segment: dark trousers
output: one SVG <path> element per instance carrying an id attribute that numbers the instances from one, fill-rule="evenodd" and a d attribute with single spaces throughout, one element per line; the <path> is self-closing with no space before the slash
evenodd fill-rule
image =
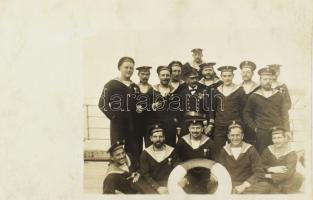
<path id="1" fill-rule="evenodd" d="M 130 180 L 126 179 L 126 177 L 121 174 L 109 174 L 105 179 L 103 185 L 103 194 L 115 194 L 117 190 L 118 191 L 121 192 L 125 194 L 134 194 L 155 193 L 155 192 L 145 180 L 141 177 L 138 181 L 134 183 Z"/>
<path id="2" fill-rule="evenodd" d="M 227 140 L 228 140 L 227 136 L 227 132 L 228 130 L 227 126 L 223 126 L 217 125 L 214 127 L 213 140 L 216 147 L 216 153 L 218 154 L 223 146 L 225 145 Z M 217 154 L 216 156 L 218 156 Z"/>
<path id="3" fill-rule="evenodd" d="M 265 148 L 269 145 L 273 144 L 272 141 L 272 136 L 270 130 L 264 129 L 258 129 L 256 133 L 256 142 L 255 146 L 257 151 L 258 151 L 260 155 L 261 154 Z"/>

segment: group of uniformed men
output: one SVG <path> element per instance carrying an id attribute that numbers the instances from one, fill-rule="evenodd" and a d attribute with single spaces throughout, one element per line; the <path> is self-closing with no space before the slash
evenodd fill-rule
<path id="1" fill-rule="evenodd" d="M 233 193 L 281 193 L 296 192 L 301 185 L 302 177 L 294 171 L 298 158 L 288 145 L 290 136 L 288 111 L 292 105 L 286 85 L 278 82 L 280 65 L 274 64 L 258 70 L 260 84 L 255 83 L 252 78 L 257 65 L 251 61 L 242 61 L 240 65 L 243 82 L 238 85 L 233 82 L 234 72 L 237 68 L 233 66 L 222 66 L 217 68 L 220 73 L 220 79 L 213 68 L 216 63 L 207 63 L 202 60 L 202 49 L 197 48 L 192 50 L 193 61 L 183 64 L 178 61 L 173 61 L 167 66 L 159 66 L 156 70 L 161 83 L 153 86 L 148 83 L 151 67 L 147 66 L 136 67 L 140 81 L 137 85 L 131 81 L 135 63 L 134 59 L 127 57 L 122 57 L 117 64 L 121 76 L 110 81 L 105 85 L 99 101 L 99 108 L 110 120 L 110 132 L 111 146 L 109 150 L 111 161 L 103 185 L 103 193 L 167 193 L 167 180 L 172 169 L 180 163 L 196 158 L 210 159 L 220 163 L 227 169 L 231 177 L 233 186 Z M 188 172 L 186 180 L 179 183 L 187 193 L 209 193 L 215 190 L 214 178 L 204 169 L 195 169 Z M 146 147 L 143 151 L 143 139 Z"/>

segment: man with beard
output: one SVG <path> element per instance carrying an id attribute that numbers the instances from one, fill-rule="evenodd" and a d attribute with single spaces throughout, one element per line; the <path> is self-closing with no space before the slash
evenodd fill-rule
<path id="1" fill-rule="evenodd" d="M 269 68 L 274 70 L 275 72 L 275 73 L 273 77 L 272 87 L 276 89 L 283 95 L 284 99 L 284 101 L 289 111 L 290 107 L 291 109 L 291 104 L 292 104 L 288 89 L 286 85 L 287 84 L 282 83 L 278 81 L 278 78 L 280 74 L 280 69 L 281 65 L 277 64 L 272 64 L 267 66 L 269 67 Z"/>
<path id="2" fill-rule="evenodd" d="M 212 62 L 210 63 L 204 63 L 199 66 L 200 68 L 200 74 L 201 74 L 203 78 L 199 80 L 199 83 L 203 84 L 207 86 L 212 86 L 210 87 L 216 88 L 223 83 L 221 80 L 219 80 L 214 71 L 214 70 L 213 66 L 217 63 Z"/>
<path id="3" fill-rule="evenodd" d="M 191 70 L 186 74 L 187 78 L 185 83 L 181 84 L 174 93 L 174 95 L 178 95 L 181 99 L 180 104 L 180 110 L 181 108 L 179 119 L 179 125 L 181 129 L 181 135 L 179 136 L 183 136 L 188 133 L 188 129 L 185 121 L 190 116 L 186 116 L 186 113 L 192 112 L 197 112 L 202 114 L 206 117 L 206 122 L 210 122 L 210 102 L 209 98 L 210 98 L 211 87 L 207 87 L 204 85 L 198 82 L 199 78 L 199 73 L 195 70 Z M 210 123 L 205 129 L 205 134 L 210 135 L 212 130 L 212 126 Z"/>
<path id="4" fill-rule="evenodd" d="M 169 69 L 170 67 L 172 72 L 170 84 L 176 89 L 177 89 L 179 85 L 180 85 L 185 82 L 183 81 L 181 75 L 182 77 L 182 63 L 179 61 L 173 61 L 168 65 Z"/>
<path id="5" fill-rule="evenodd" d="M 103 194 L 111 194 L 120 193 L 131 194 L 142 193 L 146 191 L 152 192 L 150 188 L 145 185 L 147 185 L 144 179 L 143 180 L 138 172 L 139 168 L 138 162 L 131 157 L 131 156 L 126 154 L 124 148 L 124 143 L 118 141 L 110 147 L 108 151 L 110 155 L 110 162 L 107 170 L 105 176 L 103 184 Z"/>
<path id="6" fill-rule="evenodd" d="M 219 71 L 221 71 L 221 77 L 223 84 L 218 87 L 217 90 L 214 90 L 213 103 L 214 127 L 213 139 L 219 151 L 222 148 L 227 140 L 227 134 L 228 126 L 234 119 L 240 123 L 244 122 L 242 119 L 243 111 L 246 101 L 246 95 L 241 85 L 237 85 L 233 83 L 234 73 L 233 71 L 237 69 L 236 67 L 232 66 L 223 66 L 218 68 Z"/>
<path id="7" fill-rule="evenodd" d="M 173 147 L 164 144 L 165 138 L 164 130 L 158 125 L 154 125 L 151 130 L 150 137 L 152 144 L 143 151 L 141 155 L 140 162 L 140 172 L 142 176 L 146 181 L 153 189 L 155 193 L 164 194 L 168 193 L 167 188 L 167 183 L 169 175 L 175 166 L 179 163 L 178 158 L 175 152 Z"/>
<path id="8" fill-rule="evenodd" d="M 256 148 L 260 154 L 263 150 L 263 149 L 272 143 L 271 128 L 278 125 L 283 127 L 284 129 L 288 131 L 286 134 L 290 135 L 289 128 L 289 123 L 288 110 L 287 106 L 284 102 L 284 98 L 282 94 L 277 90 L 272 88 L 271 84 L 272 84 L 273 75 L 275 74 L 275 71 L 269 68 L 263 68 L 258 71 L 258 73 L 260 76 L 260 82 L 261 88 L 250 95 L 247 102 L 246 106 L 244 110 L 244 120 L 247 126 L 256 133 Z"/>
<path id="9" fill-rule="evenodd" d="M 182 68 L 182 78 L 185 82 L 187 77 L 188 72 L 192 70 L 197 70 L 197 72 L 200 68 L 199 65 L 203 63 L 203 59 L 202 61 L 203 56 L 202 51 L 204 51 L 200 48 L 196 48 L 191 50 L 192 54 L 193 60 L 190 62 L 185 63 Z"/>
<path id="10" fill-rule="evenodd" d="M 147 146 L 147 137 L 146 139 L 148 125 L 147 127 L 148 120 L 147 119 L 151 111 L 149 103 L 151 98 L 152 98 L 153 92 L 153 88 L 148 82 L 148 81 L 150 77 L 150 69 L 153 67 L 147 66 L 140 66 L 142 67 L 137 67 L 136 70 L 138 70 L 138 75 L 140 82 L 137 84 L 139 89 L 139 93 L 136 96 L 136 111 L 133 116 L 134 122 L 134 132 L 132 136 L 131 137 L 132 155 L 139 161 L 140 155 L 143 149 L 143 138 L 145 138 L 145 143 Z"/>
<path id="11" fill-rule="evenodd" d="M 169 145 L 174 147 L 176 143 L 176 129 L 178 121 L 176 117 L 176 112 L 169 112 L 169 103 L 170 103 L 169 99 L 171 95 L 174 90 L 174 88 L 169 84 L 171 75 L 171 68 L 164 66 L 158 66 L 157 71 L 160 81 L 161 82 L 153 87 L 154 91 L 153 90 L 152 105 L 152 112 L 150 112 L 148 121 L 149 127 L 155 124 L 159 124 L 163 127 L 165 135 L 165 143 Z M 148 147 L 151 143 L 150 141 Z"/>
<path id="12" fill-rule="evenodd" d="M 241 84 L 246 94 L 249 95 L 258 89 L 259 89 L 258 84 L 253 81 L 252 79 L 254 72 L 256 68 L 256 64 L 250 61 L 244 61 L 240 63 L 240 66 L 243 83 Z"/>

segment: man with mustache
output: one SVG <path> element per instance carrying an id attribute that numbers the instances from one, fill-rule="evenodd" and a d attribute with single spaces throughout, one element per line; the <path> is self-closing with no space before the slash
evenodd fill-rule
<path id="1" fill-rule="evenodd" d="M 254 72 L 256 68 L 256 64 L 251 61 L 244 61 L 240 63 L 240 66 L 243 83 L 241 84 L 246 94 L 249 95 L 258 89 L 259 89 L 258 84 L 253 81 L 252 79 Z"/>
<path id="2" fill-rule="evenodd" d="M 256 68 L 256 64 L 254 62 L 250 61 L 244 61 L 240 63 L 240 65 L 241 73 L 243 82 L 241 84 L 247 96 L 247 97 L 257 90 L 260 89 L 260 86 L 252 80 L 253 75 Z M 245 141 L 251 144 L 255 144 L 255 139 L 256 141 L 254 130 L 250 130 L 248 126 L 245 126 L 244 128 L 245 132 L 244 139 Z"/>
<path id="3" fill-rule="evenodd" d="M 168 65 L 169 69 L 170 67 L 172 72 L 170 84 L 176 89 L 177 89 L 179 85 L 180 85 L 185 82 L 183 81 L 181 75 L 182 77 L 182 63 L 179 61 L 173 61 Z"/>
<path id="4" fill-rule="evenodd" d="M 187 62 L 183 65 L 182 70 L 182 78 L 185 82 L 186 80 L 188 71 L 195 70 L 199 71 L 200 67 L 199 67 L 203 62 L 202 57 L 203 59 L 203 55 L 202 51 L 204 51 L 200 48 L 195 48 L 191 50 L 193 59 L 191 62 Z"/>
<path id="5" fill-rule="evenodd" d="M 139 169 L 139 163 L 135 160 L 129 155 L 127 155 L 124 149 L 124 142 L 117 141 L 109 148 L 108 152 L 110 155 L 110 162 L 107 170 L 105 176 L 103 184 L 103 194 L 113 194 L 117 193 L 132 194 L 147 192 L 151 192 L 151 189 L 147 185 L 144 179 L 142 179 L 138 171 Z"/>
<path id="6" fill-rule="evenodd" d="M 168 193 L 167 188 L 167 183 L 169 175 L 175 166 L 179 163 L 177 155 L 174 150 L 174 148 L 164 143 L 165 139 L 165 135 L 163 130 L 160 125 L 155 125 L 151 128 L 150 135 L 150 139 L 152 144 L 143 151 L 141 155 L 140 162 L 140 172 L 146 181 L 153 189 L 155 193 L 164 194 Z"/>
<path id="7" fill-rule="evenodd" d="M 284 102 L 284 98 L 282 94 L 277 90 L 272 88 L 272 82 L 275 71 L 269 68 L 263 68 L 258 71 L 258 73 L 260 76 L 260 82 L 261 88 L 250 95 L 247 102 L 246 106 L 244 110 L 244 121 L 248 127 L 256 133 L 256 142 L 255 146 L 259 153 L 262 153 L 263 149 L 269 145 L 272 144 L 271 127 L 278 125 L 283 127 L 287 132 L 286 134 L 290 135 L 289 121 L 288 112 L 288 107 Z"/>
<path id="8" fill-rule="evenodd" d="M 274 70 L 275 72 L 274 76 L 273 77 L 272 87 L 280 91 L 284 97 L 285 103 L 289 111 L 289 108 L 290 110 L 292 104 L 288 89 L 286 85 L 287 84 L 282 83 L 278 81 L 278 78 L 280 74 L 280 71 L 281 65 L 277 64 L 272 64 L 267 66 L 269 67 L 269 68 Z"/>
<path id="9" fill-rule="evenodd" d="M 176 143 L 176 129 L 178 121 L 176 117 L 176 113 L 169 110 L 170 98 L 174 89 L 170 84 L 169 85 L 172 71 L 170 67 L 164 66 L 158 66 L 157 71 L 160 81 L 161 82 L 153 87 L 154 91 L 153 92 L 152 102 L 153 102 L 151 106 L 152 112 L 149 113 L 148 120 L 149 127 L 155 124 L 159 124 L 163 127 L 165 135 L 165 142 L 166 144 L 174 147 Z M 147 145 L 148 146 L 152 143 L 149 141 Z"/>
<path id="10" fill-rule="evenodd" d="M 139 91 L 136 95 L 136 112 L 133 113 L 134 125 L 134 131 L 131 137 L 130 136 L 131 142 L 132 154 L 139 162 L 140 155 L 143 149 L 143 138 L 145 139 L 145 143 L 147 146 L 147 134 L 148 124 L 147 126 L 148 121 L 148 117 L 151 112 L 150 105 L 150 100 L 152 97 L 153 91 L 153 87 L 148 83 L 150 76 L 150 69 L 153 67 L 147 66 L 141 66 L 136 68 L 136 70 L 138 70 L 139 83 L 137 85 L 139 89 Z"/>
<path id="11" fill-rule="evenodd" d="M 216 63 L 212 62 L 210 63 L 204 63 L 199 66 L 200 68 L 200 70 L 199 71 L 203 78 L 199 80 L 199 83 L 203 84 L 207 86 L 212 86 L 210 87 L 216 88 L 224 82 L 220 80 L 219 79 L 216 75 L 213 67 Z"/>

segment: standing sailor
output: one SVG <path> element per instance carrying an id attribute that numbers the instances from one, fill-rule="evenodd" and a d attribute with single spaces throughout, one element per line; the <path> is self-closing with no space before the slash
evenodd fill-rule
<path id="1" fill-rule="evenodd" d="M 169 145 L 174 147 L 176 143 L 176 128 L 178 124 L 178 121 L 175 115 L 177 113 L 171 111 L 169 108 L 170 101 L 169 99 L 174 89 L 169 83 L 170 83 L 171 72 L 171 68 L 164 66 L 158 66 L 157 71 L 160 81 L 160 83 L 154 86 L 153 97 L 152 110 L 153 110 L 149 116 L 148 122 L 149 126 L 156 124 L 160 124 L 163 128 L 165 133 L 165 143 Z M 152 143 L 148 143 L 147 147 L 148 146 Z"/>
<path id="2" fill-rule="evenodd" d="M 152 98 L 153 92 L 153 87 L 148 83 L 150 76 L 150 69 L 153 67 L 147 66 L 140 66 L 142 67 L 137 67 L 136 70 L 138 70 L 138 75 L 140 82 L 137 84 L 139 88 L 139 93 L 136 98 L 136 111 L 134 114 L 134 134 L 131 139 L 132 141 L 131 146 L 132 144 L 133 153 L 132 155 L 137 159 L 139 160 L 140 155 L 143 149 L 143 139 L 145 139 L 145 143 L 147 146 L 146 138 L 148 126 L 147 124 L 148 122 L 148 117 L 151 112 L 151 106 L 150 102 Z"/>
<path id="3" fill-rule="evenodd" d="M 253 75 L 256 68 L 256 64 L 251 61 L 244 61 L 240 63 L 241 74 L 243 82 L 241 84 L 247 95 L 247 97 L 260 88 L 260 86 L 252 80 Z M 256 140 L 254 130 L 250 130 L 248 126 L 245 126 L 244 128 L 245 132 L 244 139 L 245 141 L 251 144 L 255 144 Z"/>
<path id="4" fill-rule="evenodd" d="M 287 131 L 289 131 L 289 122 L 288 111 L 286 104 L 284 104 L 284 98 L 282 94 L 277 90 L 271 87 L 272 79 L 275 72 L 274 70 L 267 68 L 263 68 L 258 71 L 258 73 L 260 76 L 260 82 L 261 88 L 249 96 L 246 106 L 244 110 L 244 120 L 247 126 L 251 129 L 256 133 L 256 148 L 260 154 L 263 150 L 263 149 L 269 145 L 272 144 L 271 127 L 276 126 L 281 126 Z M 286 134 L 290 135 L 289 132 Z"/>
<path id="5" fill-rule="evenodd" d="M 278 81 L 278 78 L 280 74 L 280 69 L 281 65 L 277 64 L 272 64 L 267 66 L 269 67 L 269 68 L 274 70 L 275 72 L 274 76 L 273 77 L 272 87 L 276 89 L 283 95 L 284 99 L 284 101 L 289 111 L 289 108 L 290 110 L 292 104 L 289 92 L 287 87 L 286 84 L 282 83 Z"/>
<path id="6" fill-rule="evenodd" d="M 211 62 L 209 63 L 204 63 L 199 66 L 200 68 L 199 72 L 202 77 L 199 81 L 199 83 L 203 84 L 207 86 L 212 86 L 210 87 L 216 88 L 222 84 L 224 83 L 216 76 L 213 66 L 217 63 Z"/>
<path id="7" fill-rule="evenodd" d="M 213 139 L 219 151 L 225 144 L 227 140 L 227 134 L 228 126 L 234 119 L 240 123 L 244 122 L 242 119 L 243 111 L 246 101 L 246 95 L 244 90 L 241 85 L 237 85 L 233 83 L 234 73 L 232 72 L 238 68 L 231 66 L 223 66 L 218 68 L 219 71 L 221 71 L 221 78 L 224 83 L 216 89 L 213 97 L 214 103 L 213 101 L 214 115 L 215 115 Z"/>
<path id="8" fill-rule="evenodd" d="M 132 143 L 132 137 L 134 133 L 133 113 L 136 112 L 135 103 L 135 99 L 132 97 L 135 96 L 139 93 L 139 89 L 137 85 L 130 80 L 134 70 L 134 66 L 135 62 L 133 58 L 127 57 L 122 57 L 118 63 L 118 69 L 120 72 L 120 77 L 114 79 L 105 84 L 104 88 L 100 97 L 98 107 L 106 116 L 110 121 L 110 140 L 112 145 L 119 141 L 125 140 L 125 148 L 126 152 L 133 154 Z"/>
<path id="9" fill-rule="evenodd" d="M 196 70 L 199 71 L 200 69 L 200 67 L 199 67 L 203 62 L 202 57 L 203 59 L 203 55 L 202 51 L 204 51 L 200 48 L 195 48 L 191 50 L 193 59 L 191 62 L 187 62 L 183 65 L 182 70 L 182 78 L 185 82 L 187 77 L 188 72 L 192 70 Z"/>
<path id="10" fill-rule="evenodd" d="M 256 68 L 256 64 L 251 61 L 244 61 L 240 63 L 240 66 L 243 83 L 241 84 L 246 94 L 248 95 L 252 93 L 258 89 L 260 89 L 259 88 L 258 84 L 253 81 L 252 78 L 254 74 L 254 72 Z"/>
<path id="11" fill-rule="evenodd" d="M 172 71 L 170 84 L 176 89 L 177 89 L 179 85 L 180 85 L 185 82 L 182 79 L 182 63 L 179 61 L 173 61 L 167 66 L 172 69 L 170 70 Z"/>

